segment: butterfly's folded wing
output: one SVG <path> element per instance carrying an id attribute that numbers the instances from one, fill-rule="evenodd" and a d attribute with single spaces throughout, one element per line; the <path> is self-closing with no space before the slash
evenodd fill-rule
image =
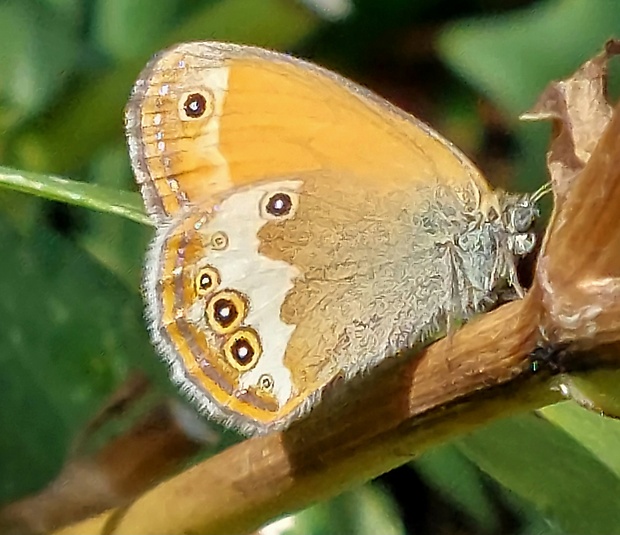
<path id="1" fill-rule="evenodd" d="M 207 42 L 178 45 L 154 57 L 137 81 L 125 114 L 131 161 L 149 213 L 160 225 L 147 262 L 146 292 L 154 340 L 171 366 L 174 377 L 211 416 L 249 433 L 284 427 L 314 406 L 325 386 L 338 376 L 348 378 L 415 343 L 441 327 L 453 286 L 464 289 L 467 281 L 455 277 L 442 247 L 469 223 L 462 218 L 496 202 L 496 197 L 474 166 L 455 148 L 427 126 L 364 89 L 324 69 L 279 53 L 238 45 Z"/>

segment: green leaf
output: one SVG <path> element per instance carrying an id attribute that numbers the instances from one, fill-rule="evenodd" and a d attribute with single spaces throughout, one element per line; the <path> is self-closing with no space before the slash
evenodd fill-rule
<path id="1" fill-rule="evenodd" d="M 605 417 L 583 408 L 571 401 L 543 408 L 539 413 L 570 436 L 602 463 L 620 479 L 620 421 Z"/>
<path id="2" fill-rule="evenodd" d="M 571 374 L 563 374 L 557 378 L 557 383 L 568 399 L 571 399 L 590 410 L 603 413 L 608 416 L 620 418 L 620 371 L 612 369 L 603 369 Z"/>
<path id="3" fill-rule="evenodd" d="M 414 462 L 416 470 L 428 484 L 435 488 L 447 499 L 456 505 L 460 511 L 467 515 L 476 522 L 477 531 L 481 533 L 496 533 L 501 523 L 497 512 L 485 486 L 482 475 L 477 466 L 473 463 L 453 444 L 447 444 L 432 449 L 421 456 Z"/>
<path id="4" fill-rule="evenodd" d="M 27 193 L 48 199 L 88 208 L 121 216 L 146 225 L 152 224 L 144 211 L 138 194 L 126 191 L 116 190 L 93 184 L 69 180 L 64 178 L 43 175 L 15 170 L 10 168 L 0 167 L 0 185 L 18 191 Z"/>
<path id="5" fill-rule="evenodd" d="M 0 242 L 3 261 L 0 265 L 0 313 L 3 319 L 0 325 L 0 389 L 2 396 L 0 407 L 0 463 L 2 475 L 0 479 L 0 501 L 6 501 L 39 488 L 59 470 L 72 440 L 109 394 L 136 368 L 163 373 L 164 367 L 154 356 L 142 317 L 143 306 L 138 292 L 126 288 L 110 273 L 73 244 L 42 227 L 26 238 L 11 229 L 4 218 L 0 218 Z"/>
<path id="6" fill-rule="evenodd" d="M 606 40 L 617 34 L 620 23 L 620 10 L 617 3 L 606 0 L 550 0 L 507 15 L 458 22 L 448 27 L 441 36 L 438 44 L 442 57 L 452 69 L 515 116 L 523 112 L 535 103 L 537 97 L 550 81 L 570 75 L 586 60 L 601 50 Z"/>
<path id="7" fill-rule="evenodd" d="M 163 35 L 168 34 L 176 21 L 177 7 L 181 3 L 177 0 L 158 0 L 156 9 L 152 9 L 152 0 L 105 0 L 96 3 L 94 17 L 94 37 L 100 47 L 115 58 L 121 60 L 132 60 L 136 58 L 142 58 L 152 52 Z"/>
<path id="8" fill-rule="evenodd" d="M 565 431 L 534 414 L 530 414 L 497 422 L 459 441 L 459 448 L 483 470 L 503 485 L 531 503 L 546 516 L 553 519 L 568 533 L 617 533 L 620 528 L 620 509 L 617 504 L 620 493 L 620 477 L 610 466 L 609 461 Z M 616 461 L 620 453 L 618 449 L 615 454 Z M 602 436 L 598 432 L 593 441 Z"/>
<path id="9" fill-rule="evenodd" d="M 12 1 L 0 3 L 0 96 L 8 101 L 12 107 L 16 107 L 24 114 L 29 114 L 39 110 L 52 99 L 67 80 L 78 57 L 79 44 L 75 25 L 71 19 L 59 15 L 55 10 L 28 0 Z"/>
<path id="10" fill-rule="evenodd" d="M 287 516 L 259 530 L 259 535 L 322 535 L 328 533 L 350 533 L 358 535 L 405 535 L 405 530 L 395 505 L 390 497 L 376 485 L 368 484 L 353 491 L 347 492 L 331 500 L 318 504 L 299 513 Z"/>

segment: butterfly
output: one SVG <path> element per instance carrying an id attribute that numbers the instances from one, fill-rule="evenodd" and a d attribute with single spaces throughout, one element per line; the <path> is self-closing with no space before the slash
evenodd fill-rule
<path id="1" fill-rule="evenodd" d="M 349 380 L 385 360 L 426 344 L 455 325 L 492 306 L 507 291 L 521 293 L 515 266 L 517 259 L 533 250 L 537 195 L 520 195 L 493 190 L 472 162 L 433 129 L 362 87 L 323 68 L 287 55 L 249 46 L 215 42 L 179 44 L 156 55 L 139 76 L 126 109 L 125 121 L 131 163 L 148 213 L 156 225 L 156 235 L 146 257 L 144 287 L 148 322 L 155 347 L 169 366 L 171 377 L 204 414 L 249 436 L 284 429 L 314 408 L 329 385 Z"/>

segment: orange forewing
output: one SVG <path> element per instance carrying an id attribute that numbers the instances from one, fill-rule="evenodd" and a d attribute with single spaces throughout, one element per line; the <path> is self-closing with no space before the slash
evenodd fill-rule
<path id="1" fill-rule="evenodd" d="M 145 69 L 127 108 L 128 134 L 135 139 L 132 158 L 138 181 L 142 183 L 148 211 L 158 219 L 167 217 L 189 202 L 198 203 L 214 193 L 274 176 L 294 176 L 300 172 L 324 169 L 339 170 L 360 177 L 360 186 L 364 180 L 383 183 L 387 190 L 430 179 L 464 188 L 472 181 L 476 189 L 486 192 L 490 189 L 475 167 L 456 149 L 427 126 L 355 84 L 319 67 L 285 55 L 254 48 L 222 43 L 191 43 L 178 46 L 159 55 Z M 201 120 L 183 121 L 179 116 L 182 98 L 193 91 L 200 91 L 217 101 Z"/>

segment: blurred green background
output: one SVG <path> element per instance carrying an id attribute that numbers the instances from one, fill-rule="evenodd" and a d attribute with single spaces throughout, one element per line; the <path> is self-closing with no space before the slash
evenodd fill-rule
<path id="1" fill-rule="evenodd" d="M 518 124 L 518 114 L 524 112 L 550 80 L 569 75 L 611 36 L 620 36 L 620 4 L 614 0 L 444 0 L 15 0 L 1 0 L 0 5 L 0 165 L 34 173 L 59 175 L 116 190 L 134 190 L 123 134 L 122 111 L 133 82 L 150 55 L 173 42 L 214 39 L 266 46 L 308 58 L 356 80 L 433 125 L 476 161 L 494 184 L 531 192 L 546 179 L 544 156 L 550 129 L 547 125 Z M 164 396 L 172 392 L 145 333 L 139 287 L 142 259 L 153 229 L 113 214 L 96 212 L 16 191 L 27 190 L 2 171 L 0 201 L 0 502 L 5 504 L 45 486 L 57 475 L 81 431 L 113 391 L 137 369 L 147 374 Z M 358 490 L 274 524 L 265 533 L 495 534 L 620 533 L 620 425 L 565 403 L 537 413 L 503 421 L 442 447 Z M 54 189 L 64 187 L 41 179 L 43 197 L 55 198 Z M 228 434 L 219 447 L 236 438 Z M 131 205 L 138 197 L 123 197 Z"/>

